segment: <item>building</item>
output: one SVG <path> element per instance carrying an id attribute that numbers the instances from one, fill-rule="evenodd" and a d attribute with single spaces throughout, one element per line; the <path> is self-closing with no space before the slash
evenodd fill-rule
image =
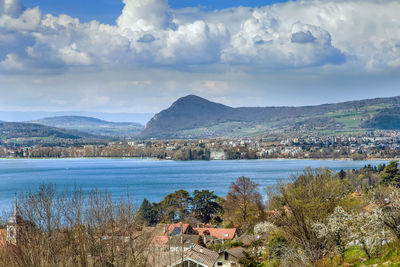
<path id="1" fill-rule="evenodd" d="M 177 224 L 172 224 L 168 225 L 168 235 L 171 236 L 177 235 L 180 234 L 196 234 L 196 233 L 192 227 L 188 224 L 180 223 L 175 223 Z"/>
<path id="2" fill-rule="evenodd" d="M 186 251 L 182 259 L 179 260 L 173 263 L 170 267 L 179 267 L 183 266 L 188 267 L 213 267 L 219 255 L 215 252 L 208 249 L 200 246 L 198 245 L 193 245 L 193 247 Z"/>
<path id="3" fill-rule="evenodd" d="M 240 266 L 239 261 L 244 255 L 245 249 L 241 247 L 238 247 L 234 248 L 228 249 L 220 253 L 218 257 L 214 266 L 217 267 L 225 267 Z"/>
<path id="4" fill-rule="evenodd" d="M 236 228 L 193 228 L 200 236 L 204 236 L 204 235 L 213 237 L 216 239 L 223 241 L 227 240 L 231 240 L 236 237 Z"/>
<path id="5" fill-rule="evenodd" d="M 16 197 L 15 196 L 14 212 L 12 216 L 8 219 L 7 224 L 7 234 L 6 241 L 12 244 L 16 245 L 18 240 L 18 235 L 19 235 L 22 228 L 21 228 L 24 223 L 23 219 L 20 215 L 17 203 Z"/>
<path id="6" fill-rule="evenodd" d="M 226 160 L 228 157 L 227 151 L 222 149 L 211 149 L 210 152 L 210 159 L 213 160 Z"/>

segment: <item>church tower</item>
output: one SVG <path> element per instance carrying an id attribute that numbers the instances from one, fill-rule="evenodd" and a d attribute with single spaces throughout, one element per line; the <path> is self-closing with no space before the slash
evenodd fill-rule
<path id="1" fill-rule="evenodd" d="M 17 199 L 15 195 L 14 206 L 14 211 L 12 216 L 8 219 L 7 226 L 7 239 L 6 237 L 7 242 L 11 243 L 15 245 L 17 244 L 18 235 L 20 224 L 22 223 L 22 219 L 20 215 L 19 216 L 19 211 L 17 203 Z"/>

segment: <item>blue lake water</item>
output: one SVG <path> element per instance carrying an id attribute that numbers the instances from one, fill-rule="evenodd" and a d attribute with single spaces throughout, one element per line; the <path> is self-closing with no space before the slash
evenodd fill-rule
<path id="1" fill-rule="evenodd" d="M 185 189 L 191 193 L 196 189 L 209 189 L 221 196 L 226 195 L 230 185 L 234 181 L 240 176 L 248 176 L 259 184 L 261 193 L 265 195 L 265 187 L 278 183 L 277 182 L 303 170 L 307 165 L 313 168 L 326 167 L 334 170 L 360 168 L 367 164 L 377 165 L 388 161 L 362 161 L 340 160 L 245 160 L 237 161 L 233 160 L 221 161 L 162 161 L 150 159 L 120 159 L 0 159 L 0 211 L 8 208 L 12 203 L 14 194 L 37 189 L 42 183 L 55 183 L 59 189 L 81 187 L 86 193 L 96 187 L 101 190 L 107 189 L 116 198 L 129 191 L 139 203 L 146 197 L 151 201 L 160 201 L 166 195 L 180 189 Z"/>

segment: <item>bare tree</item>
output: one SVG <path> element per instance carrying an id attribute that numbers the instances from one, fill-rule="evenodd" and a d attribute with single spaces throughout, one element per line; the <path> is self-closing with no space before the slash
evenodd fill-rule
<path id="1" fill-rule="evenodd" d="M 254 224 L 263 219 L 263 208 L 262 197 L 258 190 L 258 185 L 249 178 L 243 176 L 238 178 L 236 182 L 232 182 L 224 204 L 225 218 L 231 221 L 235 224 L 239 226 L 243 232 L 250 230 Z"/>
<path id="2" fill-rule="evenodd" d="M 149 233 L 144 232 L 136 225 L 137 211 L 132 199 L 128 195 L 115 201 L 110 193 L 93 189 L 86 198 L 81 189 L 75 188 L 71 191 L 58 192 L 57 188 L 53 185 L 42 185 L 37 192 L 29 192 L 20 196 L 18 203 L 17 214 L 13 218 L 17 227 L 16 238 L 14 244 L 10 244 L 10 253 L 0 254 L 0 263 L 6 262 L 8 266 L 32 266 L 36 267 L 53 266 L 146 266 L 148 246 L 150 237 Z"/>

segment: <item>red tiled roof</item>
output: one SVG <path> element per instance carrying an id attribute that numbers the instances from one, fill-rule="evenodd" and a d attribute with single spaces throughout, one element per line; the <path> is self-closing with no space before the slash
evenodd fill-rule
<path id="1" fill-rule="evenodd" d="M 152 239 L 151 244 L 161 246 L 165 246 L 167 243 L 169 239 L 168 236 L 156 236 Z"/>
<path id="2" fill-rule="evenodd" d="M 236 228 L 194 228 L 195 232 L 196 230 L 200 236 L 203 236 L 205 231 L 208 231 L 210 235 L 218 239 L 228 240 L 232 240 L 234 237 L 236 233 Z"/>

